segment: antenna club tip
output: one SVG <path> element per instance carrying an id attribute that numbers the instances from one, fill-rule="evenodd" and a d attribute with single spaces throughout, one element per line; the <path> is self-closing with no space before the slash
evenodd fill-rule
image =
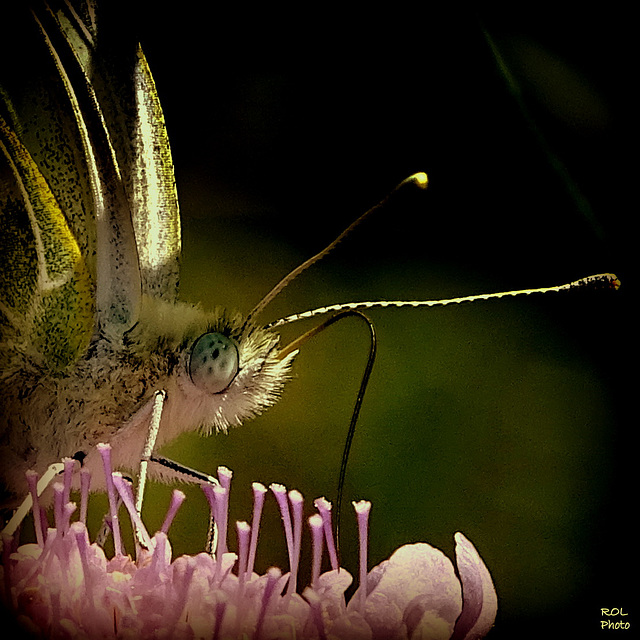
<path id="1" fill-rule="evenodd" d="M 576 287 L 583 287 L 585 286 L 594 289 L 598 288 L 602 289 L 615 290 L 620 289 L 621 283 L 616 275 L 611 273 L 604 273 L 583 278 L 571 284 Z"/>
<path id="2" fill-rule="evenodd" d="M 422 189 L 426 189 L 428 185 L 429 180 L 427 174 L 424 172 L 419 172 L 412 175 L 407 178 L 406 182 L 410 182 Z"/>

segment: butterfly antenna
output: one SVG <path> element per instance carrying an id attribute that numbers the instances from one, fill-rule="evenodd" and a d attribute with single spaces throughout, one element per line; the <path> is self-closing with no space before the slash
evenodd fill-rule
<path id="1" fill-rule="evenodd" d="M 279 357 L 283 358 L 292 352 L 298 350 L 301 345 L 336 322 L 346 317 L 353 316 L 361 318 L 368 325 L 370 336 L 370 343 L 369 354 L 352 413 L 343 451 L 338 481 L 336 507 L 335 532 L 336 545 L 339 552 L 339 539 L 341 516 L 341 507 L 344 489 L 348 459 L 360 411 L 365 393 L 375 361 L 377 349 L 377 340 L 374 325 L 362 312 L 355 310 L 342 310 L 308 331 L 284 347 L 279 353 Z"/>
<path id="2" fill-rule="evenodd" d="M 305 261 L 287 275 L 277 284 L 273 288 L 254 308 L 248 315 L 244 325 L 246 326 L 252 318 L 256 316 L 295 278 L 308 268 L 323 258 L 335 248 L 339 244 L 358 226 L 367 218 L 376 211 L 384 207 L 392 196 L 406 185 L 415 185 L 423 189 L 427 188 L 428 182 L 428 178 L 425 172 L 419 172 L 410 176 L 397 185 L 394 190 L 379 203 L 367 211 L 358 218 L 333 240 L 332 242 L 319 252 Z"/>
<path id="3" fill-rule="evenodd" d="M 267 325 L 267 329 L 277 328 L 284 325 L 326 314 L 347 311 L 369 310 L 379 308 L 424 307 L 438 307 L 469 302 L 544 293 L 583 290 L 617 290 L 620 286 L 620 281 L 614 274 L 606 273 L 584 277 L 566 284 L 539 288 L 515 290 L 483 294 L 478 294 L 447 299 L 425 300 L 396 300 L 368 301 L 341 303 L 318 308 L 295 314 L 279 319 Z"/>

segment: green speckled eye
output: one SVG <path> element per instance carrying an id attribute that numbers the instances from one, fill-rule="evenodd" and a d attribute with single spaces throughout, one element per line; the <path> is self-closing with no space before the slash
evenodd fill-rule
<path id="1" fill-rule="evenodd" d="M 197 339 L 193 347 L 189 363 L 189 374 L 194 384 L 201 390 L 211 394 L 221 393 L 228 387 L 237 375 L 239 367 L 239 358 L 236 344 L 229 337 L 217 332 L 205 333 Z"/>

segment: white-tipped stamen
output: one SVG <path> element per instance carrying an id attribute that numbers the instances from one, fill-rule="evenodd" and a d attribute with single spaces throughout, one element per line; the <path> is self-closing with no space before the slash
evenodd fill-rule
<path id="1" fill-rule="evenodd" d="M 176 489 L 172 493 L 170 505 L 160 530 L 164 533 L 167 534 L 178 510 L 186 498 L 185 494 L 181 491 Z"/>
<path id="2" fill-rule="evenodd" d="M 113 483 L 124 504 L 128 511 L 138 537 L 146 549 L 152 549 L 152 541 L 143 523 L 134 501 L 133 492 L 130 483 L 125 480 L 121 473 L 113 471 L 112 476 Z"/>
<path id="3" fill-rule="evenodd" d="M 358 522 L 359 542 L 359 589 L 358 593 L 359 599 L 358 608 L 363 614 L 366 599 L 368 552 L 368 521 L 371 508 L 371 502 L 364 500 L 352 503 L 356 513 Z"/>
<path id="4" fill-rule="evenodd" d="M 292 574 L 292 568 L 294 561 L 294 547 L 293 530 L 286 488 L 282 484 L 272 483 L 270 488 L 275 497 L 279 507 L 284 528 L 288 554 L 289 558 L 290 576 L 290 581 Z"/>
<path id="5" fill-rule="evenodd" d="M 214 484 L 213 493 L 216 497 L 217 513 L 216 517 L 210 520 L 209 529 L 207 538 L 211 550 L 215 553 L 218 560 L 218 566 L 221 567 L 222 557 L 227 551 L 228 508 L 230 487 L 232 472 L 225 467 L 220 466 L 218 469 L 218 481 Z M 223 492 L 217 491 L 224 488 Z"/>
<path id="6" fill-rule="evenodd" d="M 267 490 L 260 482 L 252 482 L 252 488 L 254 499 L 253 511 L 251 527 L 251 535 L 246 573 L 248 579 L 251 575 L 253 571 L 257 549 L 257 544 L 261 518 L 264 501 Z"/>
<path id="7" fill-rule="evenodd" d="M 155 545 L 154 545 L 151 557 L 151 566 L 153 573 L 157 576 L 163 575 L 168 567 L 168 553 L 169 543 L 167 535 L 161 532 L 157 532 L 154 538 Z"/>
<path id="8" fill-rule="evenodd" d="M 118 519 L 118 509 L 116 491 L 114 487 L 112 476 L 111 451 L 110 444 L 100 443 L 96 447 L 102 459 L 109 505 L 109 509 L 110 525 L 114 541 L 114 547 L 116 555 L 123 555 L 120 531 Z"/>
<path id="9" fill-rule="evenodd" d="M 339 568 L 339 564 L 333 531 L 332 524 L 332 516 L 331 512 L 332 506 L 330 502 L 324 498 L 319 498 L 314 501 L 314 505 L 317 509 L 323 521 L 323 525 L 326 543 L 332 569 L 336 570 Z"/>
<path id="10" fill-rule="evenodd" d="M 323 547 L 323 524 L 322 517 L 316 513 L 309 517 L 308 521 L 312 537 L 312 561 L 311 582 L 311 586 L 313 589 L 317 588 L 318 580 L 320 576 Z"/>
<path id="11" fill-rule="evenodd" d="M 228 504 L 229 490 L 225 487 L 220 485 L 213 487 L 217 512 L 217 517 L 216 521 L 218 528 L 218 543 L 216 549 L 216 555 L 219 561 L 222 562 L 222 557 L 227 551 L 227 538 L 228 516 Z"/>
<path id="12" fill-rule="evenodd" d="M 57 523 L 56 526 L 60 532 L 61 531 L 63 535 L 67 535 L 69 533 L 70 525 L 70 521 L 71 517 L 77 508 L 75 503 L 71 502 L 67 502 L 67 503 L 63 505 L 61 513 L 61 521 L 59 525 Z"/>
<path id="13" fill-rule="evenodd" d="M 300 556 L 302 527 L 303 498 L 300 492 L 296 490 L 292 490 L 287 493 L 292 514 L 293 524 L 293 531 L 292 535 L 293 539 L 292 555 L 290 568 L 291 574 L 287 588 L 287 594 L 290 595 L 295 592 L 297 588 L 298 570 Z"/>
<path id="14" fill-rule="evenodd" d="M 237 569 L 238 581 L 238 587 L 237 604 L 241 602 L 244 592 L 244 587 L 247 575 L 248 557 L 249 544 L 250 542 L 251 528 L 247 522 L 243 521 L 236 521 L 236 528 L 238 543 L 238 565 Z"/>
<path id="15" fill-rule="evenodd" d="M 217 469 L 218 478 L 220 485 L 224 487 L 228 490 L 230 490 L 231 480 L 233 476 L 233 472 L 225 466 L 219 466 Z"/>

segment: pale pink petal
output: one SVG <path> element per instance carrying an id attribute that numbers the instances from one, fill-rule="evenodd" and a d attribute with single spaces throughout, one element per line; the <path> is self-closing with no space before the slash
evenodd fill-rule
<path id="1" fill-rule="evenodd" d="M 455 623 L 462 609 L 461 587 L 450 560 L 440 551 L 425 543 L 417 543 L 400 547 L 389 559 L 383 567 L 374 573 L 377 583 L 373 591 L 367 595 L 364 616 L 372 628 L 374 638 L 402 637 L 409 632 L 407 622 L 413 624 L 412 634 L 419 634 L 422 625 L 430 626 L 439 621 L 449 630 L 449 637 L 453 631 Z M 404 617 L 409 605 L 413 605 L 410 611 L 410 620 L 405 621 Z M 417 615 L 416 606 L 421 614 Z"/>
<path id="2" fill-rule="evenodd" d="M 322 601 L 323 609 L 324 613 L 333 619 L 344 614 L 346 609 L 344 594 L 346 590 L 351 584 L 353 580 L 351 574 L 343 568 L 336 570 L 330 570 L 319 576 L 315 590 Z"/>
<path id="3" fill-rule="evenodd" d="M 327 627 L 328 637 L 335 638 L 353 640 L 372 640 L 373 636 L 371 628 L 359 611 L 351 611 L 344 614 L 336 619 L 329 621 Z"/>
<path id="4" fill-rule="evenodd" d="M 490 573 L 472 543 L 461 533 L 456 533 L 456 558 L 463 589 L 463 610 L 457 622 L 452 640 L 476 640 L 485 636 L 494 624 L 497 611 L 497 596 Z"/>

